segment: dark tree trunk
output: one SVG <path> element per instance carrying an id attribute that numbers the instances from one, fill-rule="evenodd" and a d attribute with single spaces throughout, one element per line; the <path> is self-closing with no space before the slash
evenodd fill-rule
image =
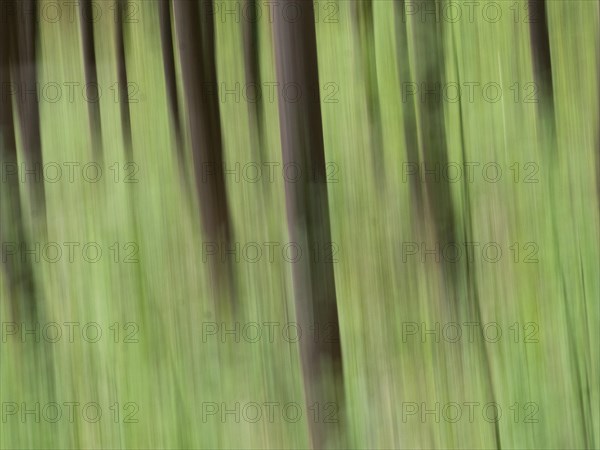
<path id="1" fill-rule="evenodd" d="M 173 2 L 176 33 L 178 37 L 186 109 L 190 127 L 192 152 L 203 230 L 206 241 L 216 244 L 221 248 L 228 245 L 231 235 L 229 210 L 223 171 L 223 154 L 219 102 L 218 97 L 207 92 L 207 86 L 213 88 L 217 86 L 214 33 L 214 26 L 211 15 L 207 13 L 212 2 L 178 1 Z M 227 281 L 232 285 L 232 266 L 216 263 L 211 270 L 214 284 L 225 290 Z M 201 16 L 199 7 L 202 2 L 203 7 Z"/>
<path id="2" fill-rule="evenodd" d="M 178 150 L 178 156 L 181 167 L 184 168 L 184 157 L 183 148 L 182 129 L 180 120 L 177 90 L 172 28 L 171 19 L 171 0 L 158 0 L 160 28 L 162 50 L 167 99 L 171 122 L 175 133 L 175 139 Z"/>
<path id="3" fill-rule="evenodd" d="M 413 167 L 418 167 L 419 163 L 418 132 L 417 127 L 415 103 L 413 97 L 409 98 L 404 94 L 409 84 L 413 82 L 410 72 L 409 41 L 409 35 L 404 13 L 405 9 L 405 0 L 400 0 L 394 3 L 395 7 L 396 27 L 396 38 L 398 53 L 397 58 L 400 81 L 404 133 L 405 137 L 405 144 L 407 155 L 407 168 L 402 168 L 402 170 L 412 170 Z M 411 196 L 413 203 L 413 207 L 418 210 L 423 206 L 423 191 L 421 183 L 417 176 L 412 176 L 409 180 L 411 188 Z"/>
<path id="4" fill-rule="evenodd" d="M 535 79 L 539 90 L 541 99 L 545 102 L 550 102 L 551 107 L 553 103 L 553 84 L 550 45 L 547 21 L 546 4 L 546 0 L 529 0 L 528 7 L 529 7 L 530 27 L 532 54 Z"/>
<path id="5" fill-rule="evenodd" d="M 3 188 L 0 192 L 0 242 L 3 246 L 2 251 L 2 264 L 8 284 L 12 313 L 15 320 L 33 319 L 36 315 L 36 294 L 33 271 L 29 258 L 24 263 L 17 249 L 17 254 L 11 254 L 15 247 L 9 251 L 9 246 L 27 246 L 19 193 L 22 180 L 18 171 L 16 141 L 11 97 L 3 95 L 0 99 L 0 167 L 2 171 L 2 180 Z M 10 50 L 11 34 L 15 31 L 9 22 L 0 27 L 0 86 L 8 85 L 11 81 L 10 68 Z"/>
<path id="6" fill-rule="evenodd" d="M 418 131 L 420 146 L 420 169 L 434 170 L 439 174 L 448 166 L 448 151 L 446 137 L 444 114 L 444 105 L 441 93 L 445 77 L 445 68 L 442 27 L 430 15 L 425 20 L 413 19 L 411 23 L 412 33 L 411 39 L 415 46 L 411 63 L 419 91 L 414 96 L 419 126 Z M 433 222 L 436 230 L 436 240 L 440 248 L 455 241 L 456 227 L 451 195 L 451 185 L 442 175 L 426 175 L 424 179 L 426 205 L 421 205 Z M 435 0 L 429 0 L 423 3 L 422 7 L 430 11 L 435 9 Z M 450 273 L 454 271 L 456 264 L 448 263 Z M 422 94 L 429 90 L 436 93 Z"/>
<path id="7" fill-rule="evenodd" d="M 25 161 L 27 168 L 36 170 L 36 178 L 27 177 L 29 188 L 32 196 L 31 201 L 33 212 L 33 217 L 43 223 L 45 229 L 45 191 L 42 176 L 42 164 L 43 164 L 40 127 L 39 102 L 37 95 L 36 49 L 37 43 L 37 13 L 38 5 L 37 0 L 19 0 L 17 11 L 23 11 L 23 14 L 13 21 L 10 36 L 12 51 L 11 67 L 13 83 L 17 84 L 19 92 L 18 101 L 16 101 Z M 1 26 L 6 27 L 6 23 Z"/>
<path id="8" fill-rule="evenodd" d="M 98 88 L 97 72 L 97 68 L 94 39 L 94 29 L 92 19 L 92 5 L 91 0 L 81 0 L 80 15 L 80 22 L 82 41 L 82 48 L 86 85 Z M 89 126 L 92 139 L 92 154 L 94 159 L 100 160 L 102 152 L 101 119 L 99 103 L 99 98 L 96 102 L 88 101 L 88 106 Z"/>
<path id="9" fill-rule="evenodd" d="M 361 0 L 354 3 L 355 22 L 358 29 L 357 40 L 361 56 L 359 61 L 365 82 L 366 89 L 367 113 L 369 128 L 371 149 L 370 150 L 375 179 L 379 186 L 385 185 L 385 175 L 383 153 L 383 135 L 376 60 L 375 31 L 374 19 L 373 0 Z"/>
<path id="10" fill-rule="evenodd" d="M 133 159 L 133 153 L 132 138 L 131 123 L 128 92 L 128 80 L 126 66 L 126 62 L 124 40 L 124 30 L 125 26 L 123 16 L 124 0 L 118 0 L 116 11 L 116 50 L 118 77 L 118 100 L 119 100 L 126 158 L 130 161 Z"/>
<path id="11" fill-rule="evenodd" d="M 259 148 L 255 152 L 256 157 L 262 160 L 264 156 L 264 147 L 265 140 L 263 134 L 263 125 L 262 121 L 263 109 L 262 95 L 261 90 L 259 41 L 258 18 L 258 11 L 256 7 L 256 0 L 246 0 L 245 7 L 246 15 L 243 19 L 244 42 L 245 72 L 247 96 L 249 99 L 254 100 L 251 96 L 256 94 L 256 101 L 252 101 L 248 100 L 248 109 L 251 137 L 256 140 L 256 146 Z"/>
<path id="12" fill-rule="evenodd" d="M 289 239 L 301 247 L 303 253 L 300 260 L 293 265 L 293 279 L 297 321 L 302 330 L 334 330 L 333 334 L 326 339 L 321 335 L 316 339 L 308 337 L 299 340 L 307 406 L 326 403 L 328 393 L 323 386 L 324 375 L 328 366 L 333 368 L 337 384 L 343 392 L 342 358 L 333 264 L 322 252 L 330 244 L 331 238 L 325 167 L 325 159 L 320 101 L 309 94 L 319 90 L 315 20 L 312 2 L 305 2 L 301 17 L 296 22 L 286 21 L 281 14 L 276 14 L 274 21 L 277 75 L 280 86 L 296 82 L 303 94 L 297 102 L 290 102 L 279 92 L 279 113 L 283 159 L 284 164 L 295 164 L 302 169 L 302 177 L 296 183 L 286 179 L 286 198 Z M 325 441 L 327 424 L 310 422 L 312 443 L 315 448 L 321 448 Z"/>
<path id="13" fill-rule="evenodd" d="M 556 123 L 553 90 L 553 82 L 550 43 L 547 14 L 546 9 L 546 0 L 529 0 L 528 6 L 529 8 L 531 51 L 533 62 L 534 81 L 539 95 L 537 101 L 537 108 L 539 120 L 541 124 L 541 128 L 546 130 L 549 137 L 548 141 L 542 143 L 543 148 L 550 150 L 546 153 L 551 157 L 556 151 Z"/>

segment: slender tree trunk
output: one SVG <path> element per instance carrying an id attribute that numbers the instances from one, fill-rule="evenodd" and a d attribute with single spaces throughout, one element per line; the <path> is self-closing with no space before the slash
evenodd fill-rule
<path id="1" fill-rule="evenodd" d="M 97 68 L 94 38 L 94 28 L 92 20 L 92 5 L 91 0 L 81 0 L 80 9 L 80 24 L 82 44 L 82 48 L 86 85 L 98 87 Z M 101 118 L 100 112 L 99 99 L 94 102 L 88 101 L 88 108 L 89 126 L 92 139 L 92 155 L 95 160 L 100 160 L 102 153 Z"/>
<path id="2" fill-rule="evenodd" d="M 116 11 L 116 31 L 115 35 L 116 43 L 118 82 L 117 88 L 119 93 L 118 98 L 119 100 L 126 158 L 130 161 L 133 159 L 133 150 L 130 111 L 128 93 L 128 80 L 126 66 L 124 39 L 124 23 L 123 16 L 124 0 L 118 0 Z"/>
<path id="3" fill-rule="evenodd" d="M 414 46 L 414 57 L 410 61 L 415 75 L 418 91 L 415 95 L 414 99 L 418 120 L 418 132 L 420 147 L 420 169 L 431 170 L 441 173 L 448 166 L 448 150 L 446 136 L 444 113 L 444 105 L 441 92 L 445 78 L 445 62 L 442 27 L 430 15 L 424 20 L 413 18 L 409 24 L 412 33 L 409 37 Z M 422 205 L 425 216 L 434 223 L 437 243 L 442 249 L 445 245 L 455 242 L 456 226 L 452 202 L 450 183 L 442 176 L 426 175 L 424 179 L 426 204 Z M 435 9 L 435 0 L 427 0 L 422 3 L 422 7 L 430 11 Z M 457 264 L 447 263 L 450 272 L 454 272 Z"/>
<path id="4" fill-rule="evenodd" d="M 23 14 L 13 22 L 11 37 L 12 57 L 11 64 L 13 81 L 17 84 L 20 95 L 18 96 L 17 109 L 25 162 L 27 169 L 36 169 L 35 177 L 27 176 L 31 199 L 31 204 L 34 220 L 40 220 L 45 230 L 45 191 L 42 176 L 43 163 L 40 127 L 39 100 L 37 94 L 38 85 L 36 59 L 37 35 L 37 15 L 38 5 L 37 0 L 19 0 L 17 11 L 21 10 Z"/>
<path id="5" fill-rule="evenodd" d="M 396 37 L 398 53 L 397 58 L 400 81 L 404 133 L 405 137 L 405 146 L 407 154 L 407 164 L 411 171 L 413 167 L 418 167 L 419 163 L 419 156 L 418 137 L 416 116 L 415 99 L 407 95 L 408 88 L 413 82 L 410 72 L 409 41 L 409 36 L 407 28 L 405 13 L 405 0 L 400 0 L 394 3 L 395 7 L 396 27 Z M 419 210 L 424 205 L 422 184 L 417 176 L 410 176 L 411 195 L 414 210 Z M 422 219 L 422 214 L 419 215 Z"/>
<path id="6" fill-rule="evenodd" d="M 243 18 L 245 68 L 246 88 L 247 92 L 257 93 L 255 102 L 248 100 L 248 110 L 250 126 L 250 131 L 252 134 L 252 139 L 256 141 L 257 151 L 254 152 L 257 158 L 264 159 L 265 152 L 264 149 L 265 140 L 263 134 L 263 125 L 262 121 L 264 104 L 263 104 L 260 83 L 261 83 L 260 72 L 260 55 L 258 21 L 258 12 L 256 6 L 256 0 L 246 0 L 245 4 L 249 17 Z M 249 94 L 248 99 L 252 94 Z"/>
<path id="7" fill-rule="evenodd" d="M 541 128 L 547 130 L 549 140 L 542 143 L 544 149 L 549 149 L 548 154 L 551 155 L 556 152 L 556 125 L 553 90 L 553 82 L 551 58 L 550 43 L 546 5 L 546 0 L 529 0 L 528 7 L 529 7 L 531 52 L 533 63 L 534 80 L 536 89 L 539 94 L 538 98 L 537 108 L 539 120 L 541 124 Z M 541 137 L 546 140 L 546 135 Z"/>
<path id="8" fill-rule="evenodd" d="M 0 100 L 0 166 L 2 173 L 2 181 L 3 188 L 0 192 L 0 242 L 2 246 L 2 264 L 9 288 L 12 313 L 15 320 L 33 319 L 36 315 L 36 294 L 33 271 L 30 260 L 23 261 L 20 254 L 20 246 L 31 248 L 27 245 L 20 198 L 20 184 L 22 180 L 18 166 L 14 119 L 12 108 L 12 97 L 3 94 Z M 11 35 L 15 31 L 11 23 L 6 23 L 0 29 L 0 86 L 7 86 L 11 84 L 10 65 L 10 49 Z"/>
<path id="9" fill-rule="evenodd" d="M 464 269 L 464 280 L 466 287 L 466 305 L 465 312 L 467 321 L 472 322 L 483 323 L 484 319 L 481 309 L 481 300 L 479 294 L 480 291 L 477 280 L 476 265 L 466 258 Z M 463 216 L 465 220 L 461 231 L 464 242 L 474 242 L 473 229 L 473 215 L 471 209 L 470 185 L 465 177 L 463 177 L 463 185 L 464 205 Z M 497 381 L 495 380 L 491 356 L 484 338 L 480 340 L 480 350 L 484 363 L 483 370 L 488 381 L 487 386 L 487 394 L 493 403 L 496 399 L 496 395 L 495 388 Z M 461 98 L 459 101 L 459 108 L 460 142 L 463 162 L 467 160 L 465 133 L 465 122 L 463 114 L 463 102 Z M 460 65 L 459 64 L 456 38 L 453 30 L 452 38 L 453 54 L 458 84 L 461 85 Z M 494 435 L 496 442 L 496 448 L 502 448 L 500 428 L 497 422 L 494 425 Z"/>
<path id="10" fill-rule="evenodd" d="M 167 95 L 168 106 L 172 125 L 175 132 L 175 138 L 178 149 L 178 156 L 181 167 L 184 167 L 184 160 L 182 130 L 179 109 L 177 90 L 172 28 L 171 19 L 171 0 L 158 0 L 160 28 L 162 50 L 165 80 Z"/>
<path id="11" fill-rule="evenodd" d="M 302 258 L 293 265 L 293 279 L 297 321 L 302 330 L 325 329 L 335 330 L 329 340 L 320 335 L 317 340 L 309 337 L 299 340 L 307 407 L 317 402 L 322 405 L 333 398 L 326 398 L 329 393 L 324 386 L 328 366 L 333 369 L 336 383 L 343 392 L 342 357 L 334 275 L 332 261 L 323 255 L 322 250 L 330 244 L 331 238 L 325 167 L 324 145 L 320 101 L 307 93 L 319 92 L 317 52 L 313 2 L 305 2 L 301 17 L 296 22 L 286 21 L 281 14 L 276 14 L 274 22 L 276 49 L 276 68 L 279 84 L 297 83 L 303 94 L 297 102 L 290 102 L 279 92 L 279 113 L 283 159 L 284 164 L 295 164 L 302 169 L 302 178 L 295 182 L 286 179 L 286 197 L 289 238 L 303 250 Z M 320 449 L 326 441 L 329 424 L 310 422 L 312 445 Z"/>
<path id="12" fill-rule="evenodd" d="M 221 247 L 228 246 L 231 237 L 229 209 L 223 170 L 223 153 L 219 104 L 217 95 L 207 94 L 206 86 L 217 86 L 214 34 L 214 25 L 207 8 L 202 8 L 203 16 L 200 15 L 200 2 L 178 0 L 173 3 L 176 32 L 178 39 L 185 99 L 185 103 L 191 136 L 191 143 L 196 183 L 205 240 Z M 233 270 L 230 264 L 224 265 L 217 261 L 211 268 L 213 285 L 226 290 L 228 282 L 233 287 Z M 203 0 L 203 6 L 213 6 Z"/>
<path id="13" fill-rule="evenodd" d="M 354 2 L 355 21 L 358 29 L 357 40 L 360 51 L 360 65 L 365 82 L 366 90 L 367 113 L 369 128 L 372 164 L 374 178 L 379 185 L 385 185 L 385 169 L 383 155 L 383 135 L 377 71 L 374 16 L 373 0 L 362 0 Z"/>
<path id="14" fill-rule="evenodd" d="M 553 83 L 550 46 L 547 19 L 546 4 L 546 0 L 529 0 L 530 27 L 532 54 L 535 78 L 543 103 L 549 102 L 553 112 Z"/>

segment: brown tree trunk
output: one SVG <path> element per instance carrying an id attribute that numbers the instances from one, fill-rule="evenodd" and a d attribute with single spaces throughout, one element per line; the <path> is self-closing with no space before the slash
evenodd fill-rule
<path id="1" fill-rule="evenodd" d="M 178 157 L 183 168 L 184 162 L 183 144 L 177 90 L 174 53 L 171 18 L 171 0 L 158 0 L 160 28 L 162 50 L 165 80 L 167 95 L 168 106 L 172 125 L 175 132 L 175 139 L 178 150 Z"/>
<path id="2" fill-rule="evenodd" d="M 368 125 L 370 137 L 370 149 L 374 179 L 379 187 L 385 186 L 385 170 L 383 154 L 383 136 L 381 112 L 377 74 L 374 14 L 373 0 L 361 0 L 354 3 L 355 22 L 358 30 L 357 37 L 357 42 L 360 54 L 359 64 L 365 81 Z"/>
<path id="3" fill-rule="evenodd" d="M 550 156 L 556 152 L 556 123 L 553 90 L 553 82 L 550 43 L 546 5 L 546 0 L 529 0 L 528 5 L 529 9 L 531 52 L 533 63 L 534 80 L 536 89 L 539 94 L 537 101 L 537 110 L 538 116 L 542 129 L 546 130 L 549 137 L 547 142 L 542 141 L 543 148 L 550 150 L 546 153 Z M 543 135 L 541 139 L 546 139 Z"/>
<path id="4" fill-rule="evenodd" d="M 258 18 L 258 11 L 256 7 L 256 0 L 245 0 L 245 7 L 246 15 L 243 19 L 245 72 L 249 119 L 251 136 L 257 148 L 254 153 L 257 158 L 263 159 L 265 154 L 264 148 L 265 140 L 263 134 L 263 125 L 262 121 L 263 113 L 263 107 L 260 72 L 260 64 Z M 256 91 L 256 102 L 252 97 Z"/>
<path id="5" fill-rule="evenodd" d="M 302 2 L 303 8 L 301 16 L 296 22 L 286 21 L 280 13 L 275 15 L 274 25 L 276 48 L 276 67 L 279 86 L 279 113 L 283 159 L 284 164 L 294 164 L 302 170 L 301 178 L 296 182 L 285 180 L 288 227 L 290 240 L 302 248 L 302 257 L 292 268 L 297 321 L 305 337 L 300 340 L 300 350 L 307 408 L 317 403 L 321 405 L 336 399 L 333 393 L 327 391 L 324 384 L 328 367 L 333 368 L 335 381 L 343 393 L 342 353 L 339 335 L 339 326 L 333 265 L 322 251 L 330 245 L 331 238 L 325 167 L 325 159 L 320 101 L 310 94 L 319 92 L 316 35 L 313 2 Z M 312 444 L 316 448 L 322 448 L 332 424 L 309 420 Z M 303 93 L 298 101 L 292 102 L 286 99 L 281 88 L 289 83 L 297 83 Z M 333 330 L 329 335 L 307 336 L 312 329 Z"/>
<path id="6" fill-rule="evenodd" d="M 125 153 L 127 160 L 133 161 L 133 150 L 130 111 L 128 93 L 128 80 L 126 66 L 126 62 L 124 40 L 124 30 L 125 26 L 123 16 L 124 0 L 118 0 L 116 11 L 116 30 L 115 34 L 118 77 L 118 83 L 117 85 L 121 116 L 123 134 L 124 138 Z"/>
<path id="7" fill-rule="evenodd" d="M 36 59 L 38 2 L 34 0 L 18 0 L 16 10 L 22 12 L 13 22 L 10 35 L 12 56 L 11 60 L 12 76 L 13 83 L 17 83 L 19 94 L 16 102 L 25 162 L 27 169 L 36 169 L 35 177 L 27 176 L 31 199 L 31 205 L 34 219 L 39 220 L 45 225 L 45 191 L 42 176 L 42 164 L 43 164 L 40 127 L 39 102 L 36 91 L 38 86 Z"/>
<path id="8" fill-rule="evenodd" d="M 407 167 L 401 170 L 412 170 L 413 167 L 418 167 L 419 161 L 418 134 L 416 116 L 415 99 L 405 94 L 410 84 L 415 81 L 411 78 L 410 68 L 409 45 L 409 35 L 406 22 L 405 9 L 405 0 L 400 0 L 394 3 L 395 8 L 396 28 L 396 38 L 398 53 L 397 57 L 398 67 L 398 71 L 400 79 L 402 109 L 406 151 L 407 155 Z M 417 176 L 411 176 L 409 180 L 411 188 L 411 196 L 414 209 L 422 213 L 422 205 L 424 205 L 422 184 Z"/>
<path id="9" fill-rule="evenodd" d="M 530 29 L 534 74 L 537 85 L 540 92 L 540 96 L 544 103 L 549 102 L 553 109 L 553 84 L 550 45 L 547 21 L 546 4 L 546 0 L 529 0 L 528 7 L 529 5 Z"/>
<path id="10" fill-rule="evenodd" d="M 445 80 L 445 61 L 442 26 L 429 14 L 425 19 L 413 18 L 411 22 L 412 36 L 410 36 L 414 46 L 414 58 L 410 61 L 416 78 L 418 92 L 414 95 L 415 108 L 419 119 L 417 131 L 420 144 L 420 169 L 436 171 L 436 175 L 424 175 L 425 203 L 421 206 L 427 220 L 431 220 L 435 227 L 436 243 L 441 248 L 456 241 L 456 224 L 451 195 L 451 185 L 441 174 L 448 165 L 448 150 L 446 136 L 444 113 L 444 103 L 441 93 Z M 428 11 L 435 10 L 435 0 L 425 0 L 421 7 Z M 451 276 L 455 275 L 456 264 L 447 263 L 446 267 Z"/>
<path id="11" fill-rule="evenodd" d="M 221 247 L 229 245 L 231 235 L 229 210 L 223 171 L 223 153 L 219 101 L 217 95 L 209 93 L 207 88 L 213 91 L 217 85 L 214 34 L 214 25 L 209 11 L 212 1 L 178 1 L 173 2 L 174 8 L 175 26 L 178 39 L 186 109 L 191 136 L 191 143 L 196 183 L 205 240 Z M 219 287 L 221 292 L 229 286 L 233 288 L 233 270 L 230 263 L 226 265 L 216 262 L 211 268 L 213 285 Z M 203 5 L 201 17 L 199 5 Z"/>
<path id="12" fill-rule="evenodd" d="M 80 25 L 82 40 L 82 48 L 86 86 L 98 89 L 97 69 L 96 56 L 94 42 L 94 29 L 92 19 L 92 5 L 91 0 L 81 0 L 80 11 Z M 102 153 L 101 119 L 99 103 L 99 99 L 94 102 L 88 100 L 88 106 L 89 126 L 92 139 L 92 155 L 95 160 L 100 160 Z"/>
<path id="13" fill-rule="evenodd" d="M 24 262 L 21 258 L 19 247 L 24 246 L 30 249 L 26 242 L 20 198 L 20 185 L 23 181 L 18 167 L 14 120 L 12 108 L 12 97 L 3 94 L 0 100 L 0 167 L 3 187 L 0 191 L 0 242 L 2 246 L 2 265 L 8 283 L 11 307 L 14 320 L 33 319 L 36 315 L 36 293 L 33 272 L 33 268 L 29 259 Z M 11 84 L 10 67 L 10 49 L 11 35 L 15 31 L 11 23 L 6 23 L 0 29 L 0 86 L 7 86 Z M 17 95 L 21 95 L 21 87 L 19 86 Z"/>

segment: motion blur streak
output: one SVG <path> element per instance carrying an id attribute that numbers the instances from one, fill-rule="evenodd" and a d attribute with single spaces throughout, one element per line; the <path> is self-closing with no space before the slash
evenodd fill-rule
<path id="1" fill-rule="evenodd" d="M 600 7 L 597 1 L 303 0 L 0 0 L 0 449 L 105 448 L 183 449 L 282 448 L 590 449 L 600 447 L 600 125 Z"/>

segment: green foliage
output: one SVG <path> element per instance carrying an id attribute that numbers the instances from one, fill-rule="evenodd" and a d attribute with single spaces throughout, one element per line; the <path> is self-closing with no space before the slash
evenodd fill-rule
<path id="1" fill-rule="evenodd" d="M 464 177 L 447 186 L 458 242 L 498 243 L 504 253 L 496 264 L 483 260 L 479 249 L 468 266 L 464 253 L 455 273 L 420 253 L 404 260 L 403 243 L 414 242 L 434 249 L 436 237 L 428 205 L 416 204 L 410 177 L 405 116 L 415 116 L 420 156 L 424 141 L 436 142 L 436 137 L 424 136 L 418 94 L 403 99 L 407 88 L 399 77 L 404 63 L 414 78 L 416 63 L 437 64 L 425 42 L 412 37 L 420 16 L 406 16 L 406 24 L 390 0 L 373 1 L 374 76 L 362 68 L 369 45 L 358 46 L 351 1 L 320 2 L 317 26 L 320 83 L 326 158 L 335 173 L 328 184 L 333 241 L 338 249 L 334 262 L 344 366 L 345 403 L 335 410 L 344 436 L 328 436 L 328 446 L 344 448 L 564 448 L 597 448 L 600 444 L 600 359 L 596 348 L 600 315 L 598 182 L 599 138 L 599 3 L 581 0 L 547 2 L 554 89 L 554 117 L 548 113 L 546 98 L 529 104 L 527 83 L 534 82 L 528 22 L 514 21 L 507 3 L 501 2 L 505 16 L 495 24 L 477 18 L 438 24 L 437 41 L 445 60 L 439 78 L 446 83 L 498 83 L 503 91 L 498 102 L 485 101 L 479 89 L 472 101 L 440 101 L 448 163 L 478 163 L 472 183 Z M 0 448 L 303 448 L 309 446 L 308 425 L 314 414 L 305 408 L 297 343 L 264 335 L 257 343 L 205 335 L 207 323 L 215 323 L 219 294 L 209 287 L 195 188 L 182 181 L 169 122 L 156 2 L 135 0 L 138 22 L 124 25 L 128 77 L 139 89 L 130 105 L 137 183 L 121 182 L 133 169 L 125 167 L 120 109 L 110 88 L 117 79 L 113 20 L 108 12 L 95 26 L 103 147 L 102 178 L 94 184 L 77 177 L 46 184 L 47 233 L 30 224 L 32 242 L 97 242 L 105 253 L 96 264 L 77 258 L 34 264 L 36 278 L 42 292 L 38 323 L 96 322 L 104 334 L 97 343 L 63 337 L 57 344 L 11 336 L 0 342 L 0 401 L 43 405 L 49 402 L 96 402 L 102 407 L 103 419 L 92 424 L 76 416 L 74 423 L 22 420 L 20 413 L 0 423 Z M 288 243 L 277 102 L 265 99 L 263 156 L 277 168 L 271 183 L 265 166 L 257 184 L 226 176 L 235 242 Z M 290 262 L 264 256 L 254 264 L 242 258 L 235 268 L 241 307 L 235 320 L 238 324 L 295 321 Z M 40 102 L 44 162 L 92 162 L 87 105 L 78 95 L 74 101 Z M 58 24 L 40 20 L 39 84 L 70 81 L 85 84 L 77 20 Z M 220 94 L 226 168 L 254 162 L 248 104 Z M 240 22 L 216 18 L 218 79 L 229 89 L 244 82 L 243 36 Z M 283 419 L 235 422 L 233 415 L 203 417 L 203 403 L 236 404 L 275 402 L 301 404 L 303 416 L 296 422 Z M 464 335 L 456 344 L 430 335 L 405 336 L 408 322 L 431 329 L 453 322 L 497 323 L 504 335 L 497 343 L 483 339 L 478 327 L 472 343 Z M 421 416 L 423 401 L 428 410 L 454 402 L 497 403 L 503 414 L 497 423 L 484 420 L 479 405 L 471 423 L 466 406 L 458 423 Z M 261 81 L 276 82 L 271 25 L 264 17 L 259 23 Z M 368 109 L 376 86 L 384 146 L 374 149 Z M 5 273 L 0 272 L 1 323 L 12 322 Z M 496 183 L 482 177 L 482 166 L 495 162 L 503 171 Z M 123 423 L 128 401 L 137 404 L 136 423 Z M 124 263 L 129 242 L 136 243 L 138 263 Z M 403 25 L 408 29 L 407 55 L 401 51 Z M 413 401 L 421 408 L 415 416 L 403 414 Z M 121 415 L 117 424 L 109 407 L 117 401 Z M 337 21 L 325 22 L 325 13 L 334 10 Z M 116 241 L 120 249 L 117 263 L 111 247 Z M 523 262 L 534 248 L 537 262 Z M 137 343 L 122 342 L 134 330 Z M 534 183 L 522 182 L 535 168 Z M 524 420 L 534 410 L 535 424 Z M 537 342 L 526 342 L 533 329 Z M 115 321 L 121 333 L 115 343 Z M 375 153 L 384 163 L 376 168 Z M 525 2 L 514 2 L 523 13 Z"/>

